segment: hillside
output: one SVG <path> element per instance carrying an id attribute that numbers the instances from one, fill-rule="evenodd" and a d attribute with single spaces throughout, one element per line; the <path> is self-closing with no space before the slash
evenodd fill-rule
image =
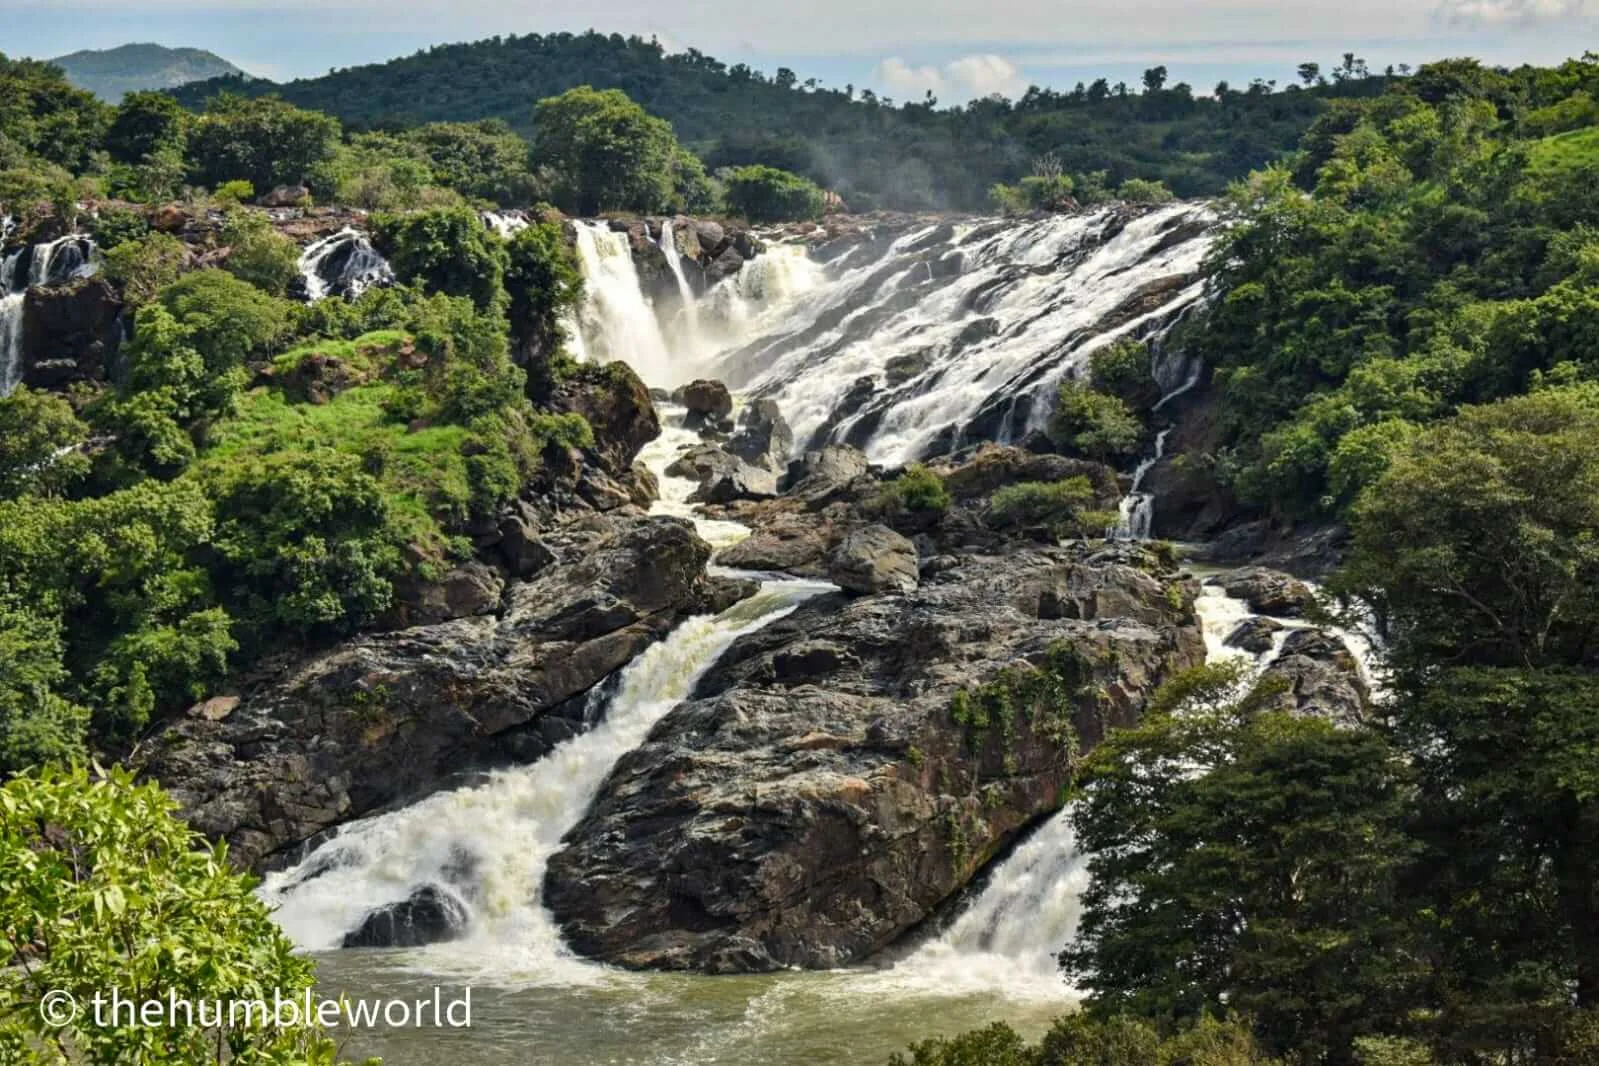
<path id="1" fill-rule="evenodd" d="M 1135 177 L 1162 179 L 1178 196 L 1208 196 L 1292 148 L 1330 96 L 1376 96 L 1389 79 L 1365 74 L 1305 90 L 1258 81 L 1247 87 L 1164 85 L 1164 67 L 1137 89 L 1100 81 L 1068 91 L 1033 88 L 1016 102 L 993 98 L 947 109 L 930 100 L 897 102 L 854 87 L 824 87 L 784 67 L 769 76 L 742 64 L 728 65 L 693 49 L 669 56 L 655 40 L 593 33 L 509 36 L 436 47 L 382 64 L 348 68 L 325 76 L 280 84 L 234 77 L 186 86 L 175 95 L 196 110 L 217 93 L 278 94 L 291 103 L 335 115 L 352 128 L 400 128 L 427 122 L 500 118 L 524 135 L 531 131 L 533 103 L 579 85 L 621 89 L 650 112 L 670 120 L 678 136 L 712 168 L 762 162 L 798 172 L 841 194 L 852 208 L 980 208 L 992 183 L 1023 177 L 1040 155 L 1053 154 L 1072 172 L 1108 171 L 1112 183 Z"/>
<path id="2" fill-rule="evenodd" d="M 72 83 L 114 103 L 130 92 L 174 88 L 188 83 L 227 76 L 247 77 L 243 70 L 212 52 L 193 48 L 169 48 L 155 43 L 126 44 L 108 50 L 81 50 L 49 61 L 63 69 Z"/>

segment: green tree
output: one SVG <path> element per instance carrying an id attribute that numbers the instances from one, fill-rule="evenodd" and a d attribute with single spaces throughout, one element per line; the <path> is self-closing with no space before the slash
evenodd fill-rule
<path id="1" fill-rule="evenodd" d="M 1111 460 L 1128 457 L 1137 451 L 1144 434 L 1143 426 L 1121 398 L 1094 389 L 1075 379 L 1064 379 L 1060 385 L 1057 406 L 1052 425 L 1052 434 L 1056 440 L 1077 452 L 1098 460 Z"/>
<path id="2" fill-rule="evenodd" d="M 484 226 L 474 210 L 450 207 L 406 215 L 382 215 L 374 218 L 373 240 L 390 262 L 399 280 L 419 284 L 431 291 L 470 298 L 482 310 L 500 310 L 506 301 L 505 275 L 509 259 L 504 243 Z"/>
<path id="3" fill-rule="evenodd" d="M 164 233 L 150 232 L 141 237 L 122 240 L 107 248 L 104 254 L 104 273 L 121 291 L 125 301 L 136 308 L 153 301 L 161 291 L 175 282 L 189 263 L 189 251 L 180 239 Z"/>
<path id="4" fill-rule="evenodd" d="M 578 304 L 582 297 L 583 280 L 579 266 L 558 222 L 537 222 L 516 233 L 508 243 L 505 285 L 510 301 L 508 314 L 512 332 L 523 361 L 530 364 L 545 362 L 558 351 L 565 340 L 560 325 L 563 315 Z"/>
<path id="5" fill-rule="evenodd" d="M 232 180 L 248 180 L 259 190 L 299 182 L 336 153 L 340 136 L 340 122 L 326 115 L 301 109 L 276 98 L 251 99 L 225 95 L 212 100 L 206 113 L 192 123 L 188 148 L 195 181 L 213 187 Z"/>
<path id="6" fill-rule="evenodd" d="M 13 598 L 0 593 L 0 655 L 8 668 L 0 674 L 0 778 L 33 766 L 81 760 L 85 754 L 90 712 L 60 695 L 70 680 L 63 662 L 65 650 L 59 621 L 25 607 Z"/>
<path id="7" fill-rule="evenodd" d="M 491 119 L 470 123 L 431 123 L 407 132 L 406 139 L 420 147 L 431 165 L 433 182 L 455 189 L 467 196 L 493 201 L 503 206 L 523 206 L 531 203 L 539 192 L 538 183 L 529 168 L 529 145 L 503 121 Z"/>
<path id="8" fill-rule="evenodd" d="M 228 213 L 221 232 L 221 239 L 230 250 L 224 265 L 228 272 L 273 296 L 285 296 L 290 284 L 299 276 L 299 249 L 295 242 L 277 232 L 264 214 L 244 209 L 236 209 Z"/>
<path id="9" fill-rule="evenodd" d="M 735 169 L 725 175 L 725 197 L 728 208 L 754 222 L 771 222 L 812 219 L 821 215 L 824 204 L 823 191 L 813 183 L 797 175 L 771 167 L 755 165 Z"/>
<path id="10" fill-rule="evenodd" d="M 135 165 L 164 150 L 183 151 L 186 137 L 186 115 L 179 103 L 168 94 L 157 92 L 134 92 L 125 96 L 117 108 L 105 136 L 104 145 L 114 161 Z"/>
<path id="11" fill-rule="evenodd" d="M 96 778 L 82 770 L 29 773 L 0 785 L 0 892 L 0 929 L 6 931 L 8 966 L 0 970 L 0 1054 L 22 1064 L 119 1063 L 154 1066 L 217 1062 L 335 1065 L 336 1046 L 314 1023 L 278 1026 L 225 1019 L 223 1025 L 119 1026 L 89 1006 L 112 989 L 135 1002 L 175 998 L 186 1002 L 271 999 L 275 990 L 288 999 L 314 987 L 314 969 L 275 925 L 267 908 L 253 896 L 251 880 L 229 868 L 223 849 L 213 849 L 172 815 L 173 803 L 153 784 L 135 784 L 123 770 Z M 51 991 L 69 994 L 81 1008 L 66 1026 L 49 1027 L 40 1006 Z"/>
<path id="12" fill-rule="evenodd" d="M 58 395 L 20 385 L 9 395 L 0 399 L 0 499 L 11 499 L 27 495 L 61 495 L 88 475 L 90 463 L 80 449 L 89 437 L 89 427 L 79 419 L 68 402 Z"/>
<path id="13" fill-rule="evenodd" d="M 672 205 L 672 163 L 679 150 L 671 125 L 649 114 L 618 89 L 597 90 L 589 86 L 581 86 L 539 102 L 535 110 L 533 156 L 540 166 L 549 168 L 556 186 L 552 191 L 557 205 L 585 216 L 607 210 L 659 211 Z"/>

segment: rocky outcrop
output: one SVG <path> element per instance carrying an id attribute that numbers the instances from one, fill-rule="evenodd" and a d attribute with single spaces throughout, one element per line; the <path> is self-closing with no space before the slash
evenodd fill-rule
<path id="1" fill-rule="evenodd" d="M 910 593 L 918 586 L 918 558 L 915 545 L 903 536 L 881 525 L 870 525 L 848 533 L 829 556 L 827 571 L 830 580 L 844 590 L 859 594 L 873 594 L 889 592 Z"/>
<path id="2" fill-rule="evenodd" d="M 446 890 L 428 884 L 415 891 L 405 900 L 378 908 L 367 915 L 356 929 L 344 937 L 341 946 L 345 948 L 370 947 L 413 947 L 456 939 L 465 931 L 469 915 L 462 903 Z"/>
<path id="3" fill-rule="evenodd" d="M 1265 669 L 1264 678 L 1275 679 L 1284 686 L 1278 700 L 1278 706 L 1301 715 L 1321 717 L 1345 727 L 1357 727 L 1365 723 L 1370 695 L 1361 675 L 1358 662 L 1341 639 L 1320 629 L 1304 628 L 1289 633 L 1279 654 Z"/>
<path id="4" fill-rule="evenodd" d="M 758 399 L 747 405 L 739 415 L 737 432 L 727 441 L 726 450 L 754 466 L 778 473 L 786 472 L 793 443 L 793 434 L 775 402 L 769 399 Z"/>
<path id="5" fill-rule="evenodd" d="M 728 421 L 733 408 L 732 397 L 726 385 L 719 381 L 700 378 L 674 391 L 673 399 L 688 410 L 683 424 L 690 429 L 700 429 L 710 427 L 732 429 Z"/>
<path id="6" fill-rule="evenodd" d="M 642 447 L 660 435 L 661 425 L 648 389 L 634 371 L 621 361 L 602 366 L 583 364 L 556 384 L 547 404 L 556 412 L 577 412 L 588 421 L 595 437 L 594 453 L 605 472 L 616 478 L 630 478 L 634 461 Z"/>
<path id="7" fill-rule="evenodd" d="M 1276 634 L 1284 628 L 1282 624 L 1270 618 L 1258 616 L 1247 619 L 1237 625 L 1224 639 L 1224 645 L 1231 647 L 1235 647 L 1258 656 L 1270 651 L 1273 646 Z"/>
<path id="8" fill-rule="evenodd" d="M 967 501 L 989 497 L 1001 487 L 1019 482 L 1053 482 L 1081 476 L 1088 480 L 1094 492 L 1092 507 L 1103 510 L 1114 509 L 1123 494 L 1113 469 L 1103 464 L 1051 454 L 1039 454 L 1011 445 L 985 444 L 973 449 L 942 458 L 929 466 L 943 478 L 946 487 L 956 500 Z"/>
<path id="9" fill-rule="evenodd" d="M 679 519 L 591 515 L 545 535 L 555 558 L 529 581 L 508 585 L 496 613 L 357 638 L 263 679 L 234 706 L 204 705 L 166 724 L 142 742 L 133 760 L 142 772 L 163 782 L 193 825 L 214 839 L 227 840 L 234 860 L 250 866 L 339 823 L 396 802 L 417 798 L 441 786 L 451 774 L 469 767 L 536 757 L 583 728 L 584 695 L 712 596 L 703 575 L 710 549 Z"/>
<path id="10" fill-rule="evenodd" d="M 119 320 L 123 306 L 114 288 L 102 278 L 85 278 L 60 286 L 30 288 L 23 302 L 23 382 L 33 388 L 56 389 L 76 381 L 103 381 L 120 344 L 122 327 Z"/>
<path id="11" fill-rule="evenodd" d="M 689 497 L 690 501 L 717 504 L 724 504 L 739 500 L 768 498 L 776 495 L 777 477 L 771 471 L 756 467 L 714 445 L 705 444 L 688 449 L 666 469 L 668 475 L 698 481 L 698 487 Z"/>
<path id="12" fill-rule="evenodd" d="M 959 558 L 906 596 L 823 596 L 735 644 L 701 682 L 692 698 L 667 714 L 643 746 L 621 760 L 549 869 L 544 897 L 576 951 L 624 966 L 728 972 L 845 965 L 863 959 L 922 922 L 1024 829 L 1058 808 L 1077 755 L 1098 743 L 1109 726 L 1134 722 L 1148 694 L 1174 671 L 1202 661 L 1202 642 L 1190 611 L 1195 587 L 1135 549 L 1042 548 Z M 1084 588 L 1102 605 L 1123 604 L 1133 613 L 1086 618 Z"/>
<path id="13" fill-rule="evenodd" d="M 1316 601 L 1314 595 L 1306 585 L 1289 575 L 1263 567 L 1246 567 L 1214 577 L 1207 583 L 1220 586 L 1228 595 L 1245 601 L 1256 614 L 1282 617 L 1298 617 Z"/>

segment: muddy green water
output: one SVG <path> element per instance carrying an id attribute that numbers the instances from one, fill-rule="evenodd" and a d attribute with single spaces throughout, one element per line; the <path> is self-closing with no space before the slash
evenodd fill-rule
<path id="1" fill-rule="evenodd" d="M 890 972 L 804 973 L 727 977 L 613 974 L 591 986 L 570 988 L 471 983 L 471 1028 L 374 1030 L 348 1034 L 343 1047 L 347 1056 L 378 1055 L 390 1066 L 717 1066 L 883 1066 L 892 1053 L 926 1036 L 948 1035 L 1004 1019 L 1031 1037 L 1040 1034 L 1054 1017 L 1073 1008 L 1067 997 L 1026 999 L 900 981 Z M 446 1002 L 461 995 L 460 977 L 434 977 L 418 969 L 408 952 L 331 952 L 317 956 L 323 994 L 356 997 L 430 998 L 440 985 Z"/>

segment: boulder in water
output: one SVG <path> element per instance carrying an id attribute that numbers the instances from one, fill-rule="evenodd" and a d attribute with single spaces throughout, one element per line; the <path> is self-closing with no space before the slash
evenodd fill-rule
<path id="1" fill-rule="evenodd" d="M 1282 624 L 1268 617 L 1256 616 L 1245 620 L 1237 625 L 1224 639 L 1224 645 L 1231 647 L 1236 647 L 1256 655 L 1264 654 L 1272 649 L 1276 633 L 1284 628 Z"/>
<path id="2" fill-rule="evenodd" d="M 721 381 L 709 379 L 698 379 L 687 384 L 674 391 L 673 398 L 687 409 L 689 415 L 684 424 L 690 429 L 709 422 L 721 422 L 729 417 L 733 409 L 732 397 L 726 385 Z"/>
<path id="3" fill-rule="evenodd" d="M 668 475 L 697 481 L 699 486 L 688 498 L 693 502 L 724 504 L 739 500 L 768 498 L 776 495 L 777 481 L 775 473 L 752 465 L 715 445 L 703 444 L 687 450 L 665 470 Z"/>
<path id="4" fill-rule="evenodd" d="M 1289 575 L 1263 567 L 1246 567 L 1211 578 L 1208 583 L 1219 586 L 1230 596 L 1243 600 L 1258 614 L 1282 617 L 1298 617 L 1314 603 L 1314 595 L 1306 585 Z"/>
<path id="5" fill-rule="evenodd" d="M 848 533 L 828 557 L 828 577 L 845 590 L 859 594 L 874 594 L 886 592 L 908 593 L 915 591 L 919 582 L 918 556 L 914 544 L 902 535 L 882 525 L 870 525 Z"/>
<path id="6" fill-rule="evenodd" d="M 345 936 L 341 944 L 342 948 L 383 947 L 415 947 L 457 939 L 464 933 L 468 919 L 467 909 L 452 893 L 433 885 L 425 885 L 415 891 L 405 900 L 383 906 L 367 914 L 358 928 Z"/>
<path id="7" fill-rule="evenodd" d="M 1352 728 L 1364 725 L 1370 694 L 1361 676 L 1358 662 L 1341 639 L 1320 629 L 1304 628 L 1289 633 L 1280 652 L 1264 671 L 1263 678 L 1276 679 L 1286 684 L 1278 702 L 1283 708 L 1299 715 L 1322 717 L 1338 725 Z"/>
<path id="8" fill-rule="evenodd" d="M 726 444 L 726 450 L 753 465 L 778 473 L 785 471 L 793 444 L 793 434 L 774 400 L 762 398 L 754 401 L 744 408 L 738 420 L 739 429 Z"/>

